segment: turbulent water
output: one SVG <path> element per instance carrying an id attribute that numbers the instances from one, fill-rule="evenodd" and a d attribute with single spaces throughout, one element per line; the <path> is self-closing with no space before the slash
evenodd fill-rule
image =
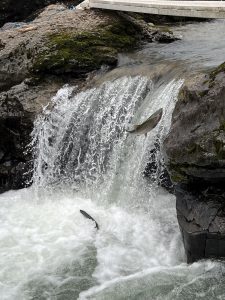
<path id="1" fill-rule="evenodd" d="M 157 81 L 153 70 L 141 68 L 137 65 L 127 57 L 123 57 L 123 63 L 131 62 L 126 68 L 122 67 L 112 72 L 100 74 L 93 87 L 79 92 L 76 87 L 64 86 L 52 100 L 51 104 L 35 122 L 32 147 L 35 149 L 34 180 L 32 187 L 19 191 L 11 191 L 0 195 L 0 300 L 48 299 L 52 300 L 91 299 L 117 300 L 128 299 L 176 300 L 203 299 L 224 299 L 225 269 L 223 262 L 207 260 L 189 265 L 185 264 L 185 257 L 175 212 L 175 197 L 158 186 L 163 168 L 163 158 L 161 146 L 170 126 L 171 117 L 179 90 L 183 82 L 182 75 L 183 69 L 178 69 L 170 74 L 159 75 Z M 126 130 L 132 125 L 143 121 L 160 107 L 163 107 L 163 116 L 158 126 L 146 136 L 130 135 Z M 94 222 L 83 217 L 80 213 L 80 209 L 87 211 L 98 222 L 100 229 L 96 230 Z M 150 163 L 153 167 L 150 178 L 145 176 L 146 166 Z"/>

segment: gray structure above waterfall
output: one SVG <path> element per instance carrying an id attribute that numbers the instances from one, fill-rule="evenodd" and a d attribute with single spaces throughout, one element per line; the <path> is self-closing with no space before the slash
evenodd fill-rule
<path id="1" fill-rule="evenodd" d="M 83 9 L 94 8 L 112 10 L 133 12 L 142 13 L 161 15 L 176 16 L 183 17 L 206 18 L 225 18 L 225 3 L 222 1 L 198 1 L 194 0 L 190 1 L 181 1 L 177 0 L 173 1 L 167 0 L 140 0 L 113 0 L 115 1 L 107 0 L 86 0 L 77 7 Z"/>

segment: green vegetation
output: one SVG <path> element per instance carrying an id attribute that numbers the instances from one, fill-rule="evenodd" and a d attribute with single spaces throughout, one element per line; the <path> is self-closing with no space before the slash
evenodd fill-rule
<path id="1" fill-rule="evenodd" d="M 49 73 L 53 74 L 74 73 L 85 73 L 92 70 L 100 68 L 104 64 L 112 66 L 117 63 L 117 56 L 118 52 L 128 50 L 136 46 L 138 39 L 138 29 L 131 24 L 127 25 L 126 22 L 119 22 L 107 26 L 103 29 L 99 29 L 96 31 L 77 33 L 62 32 L 49 36 L 46 46 L 47 49 L 38 56 L 34 63 L 33 72 L 38 73 Z"/>
<path id="2" fill-rule="evenodd" d="M 221 72 L 225 72 L 225 62 L 223 63 L 217 67 L 217 68 L 210 72 L 209 76 L 211 81 L 214 81 L 215 77 Z"/>
<path id="3" fill-rule="evenodd" d="M 183 170 L 184 167 L 184 169 L 188 166 L 186 165 L 180 165 L 172 163 L 169 164 L 170 175 L 171 179 L 174 184 L 182 183 L 186 183 L 188 180 L 187 176 Z"/>

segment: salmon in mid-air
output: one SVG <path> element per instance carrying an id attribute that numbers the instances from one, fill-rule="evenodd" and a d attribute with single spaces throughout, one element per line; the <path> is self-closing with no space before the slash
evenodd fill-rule
<path id="1" fill-rule="evenodd" d="M 143 134 L 147 135 L 148 132 L 155 128 L 161 119 L 163 113 L 163 109 L 161 108 L 158 110 L 153 114 L 145 121 L 142 124 L 136 125 L 135 124 L 132 130 L 126 130 L 130 133 L 139 134 Z"/>

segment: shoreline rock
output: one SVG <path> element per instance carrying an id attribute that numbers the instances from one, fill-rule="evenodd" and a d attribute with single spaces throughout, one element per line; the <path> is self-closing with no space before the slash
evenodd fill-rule
<path id="1" fill-rule="evenodd" d="M 177 103 L 173 114 L 171 130 L 164 143 L 164 147 L 167 158 L 167 164 L 172 180 L 175 185 L 175 192 L 176 196 L 178 221 L 182 232 L 188 262 L 193 262 L 202 258 L 219 257 L 225 257 L 225 189 L 224 185 L 225 175 L 225 77 L 225 66 L 224 64 L 207 74 L 200 74 L 186 81 L 179 94 Z"/>

